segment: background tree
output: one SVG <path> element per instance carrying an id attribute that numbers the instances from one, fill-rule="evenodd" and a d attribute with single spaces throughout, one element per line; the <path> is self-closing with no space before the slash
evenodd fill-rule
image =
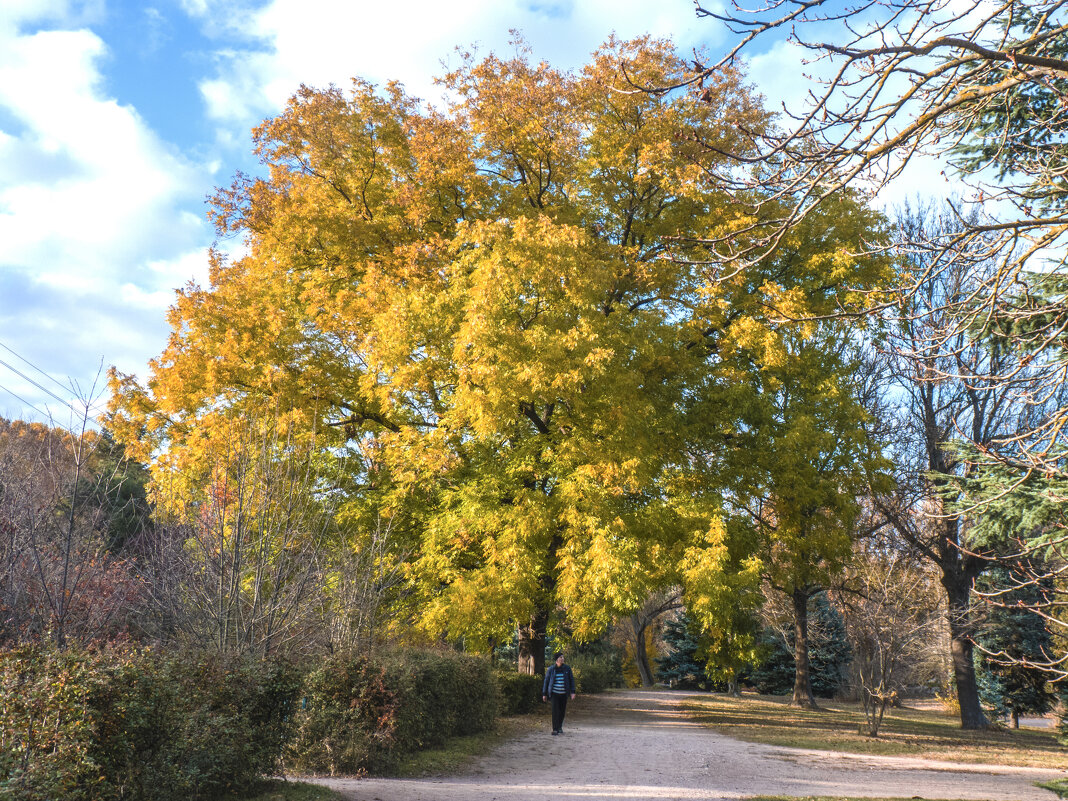
<path id="1" fill-rule="evenodd" d="M 672 687 L 711 689 L 714 683 L 713 679 L 708 675 L 705 668 L 707 660 L 702 653 L 704 646 L 698 628 L 685 612 L 675 617 L 667 620 L 664 626 L 663 637 L 667 650 L 664 656 L 657 658 L 657 674 L 661 680 L 669 682 Z"/>
<path id="2" fill-rule="evenodd" d="M 843 610 L 843 617 L 852 655 L 850 672 L 864 708 L 868 736 L 877 737 L 886 709 L 894 704 L 909 684 L 921 683 L 923 677 L 920 671 L 940 609 L 932 576 L 912 551 L 898 549 L 895 544 L 873 540 L 861 544 L 841 589 L 834 594 Z"/>
<path id="3" fill-rule="evenodd" d="M 649 660 L 649 645 L 648 636 L 650 629 L 656 627 L 665 617 L 681 608 L 681 593 L 676 587 L 668 590 L 653 593 L 638 610 L 621 620 L 621 627 L 624 631 L 629 649 L 633 649 L 635 664 L 641 686 L 651 688 L 654 684 L 654 675 Z"/>
<path id="4" fill-rule="evenodd" d="M 1000 565 L 992 570 L 985 583 L 997 593 L 997 602 L 989 610 L 977 638 L 979 650 L 977 671 L 981 701 L 998 716 L 1008 716 L 1013 728 L 1018 728 L 1021 714 L 1044 715 L 1052 709 L 1055 699 L 1048 670 L 1043 667 L 1049 663 L 1053 648 L 1053 638 L 1045 620 L 1033 611 L 1034 607 L 1049 603 L 1053 583 L 1047 578 L 1034 584 L 1023 578 L 1024 573 L 1045 575 L 1049 572 L 1045 568 L 1017 571 L 1017 577 L 997 575 L 1011 570 L 1006 566 Z M 998 591 L 1015 585 L 1010 592 Z"/>
<path id="5" fill-rule="evenodd" d="M 709 242 L 722 264 L 745 266 L 775 251 L 781 237 L 845 188 L 876 192 L 919 155 L 949 157 L 955 176 L 972 182 L 981 211 L 973 216 L 959 214 L 957 229 L 909 242 L 909 250 L 928 253 L 928 270 L 950 264 L 979 269 L 967 293 L 946 297 L 939 311 L 949 323 L 944 342 L 958 333 L 971 340 L 987 329 L 1016 332 L 1004 351 L 1042 354 L 1042 368 L 1059 386 L 1064 364 L 1045 349 L 1060 328 L 1062 298 L 1050 293 L 1030 293 L 1026 287 L 1055 283 L 1049 276 L 1063 274 L 1064 185 L 1058 164 L 1063 160 L 1063 88 L 1066 73 L 1064 4 L 1056 0 L 1025 4 L 1007 1 L 982 9 L 911 0 L 862 7 L 864 24 L 842 27 L 839 41 L 822 40 L 828 5 L 819 1 L 802 7 L 775 1 L 754 12 L 699 9 L 699 14 L 720 19 L 742 36 L 740 43 L 714 68 L 698 71 L 697 84 L 734 61 L 750 42 L 789 25 L 791 39 L 826 65 L 828 77 L 807 108 L 792 109 L 778 129 L 753 133 L 752 148 L 737 154 L 739 162 L 758 165 L 754 172 L 734 172 L 739 190 L 760 186 L 756 215 L 768 205 L 763 199 L 788 200 L 788 212 L 769 211 L 773 223 L 764 236 L 742 240 L 730 235 Z M 1047 407 L 1044 414 L 1031 415 L 1028 431 L 996 432 L 992 441 L 977 443 L 985 461 L 1012 461 L 1025 471 L 1038 465 L 1057 471 L 1060 409 Z M 954 662 L 962 694 L 962 725 L 971 728 L 985 725 L 967 674 L 970 667 L 960 613 L 952 613 L 958 627 Z M 1019 409 L 1042 407 L 1049 379 L 1012 389 Z M 903 294 L 907 297 L 931 275 L 925 270 L 907 275 Z M 960 609 L 969 575 L 945 588 Z M 997 387 L 1012 386 L 1019 373 L 1011 369 L 990 374 Z M 831 19 L 859 19 L 860 6 L 833 9 Z M 972 390 L 986 397 L 996 387 L 989 384 Z M 949 549 L 955 548 L 953 532 L 948 532 Z M 941 377 L 960 378 L 955 370 Z"/>

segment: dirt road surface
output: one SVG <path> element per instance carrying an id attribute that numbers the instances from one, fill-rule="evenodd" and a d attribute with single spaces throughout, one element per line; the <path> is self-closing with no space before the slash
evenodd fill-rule
<path id="1" fill-rule="evenodd" d="M 564 736 L 551 737 L 547 715 L 544 730 L 511 740 L 473 763 L 461 776 L 414 780 L 390 779 L 317 779 L 353 801 L 543 801 L 569 799 L 576 801 L 609 801 L 728 800 L 765 794 L 953 799 L 992 801 L 1054 801 L 1056 795 L 1033 784 L 1066 774 L 1042 769 L 934 762 L 912 758 L 867 756 L 795 749 L 741 742 L 710 730 L 688 719 L 679 706 L 686 696 L 648 691 L 622 691 L 579 698 L 569 706 Z"/>

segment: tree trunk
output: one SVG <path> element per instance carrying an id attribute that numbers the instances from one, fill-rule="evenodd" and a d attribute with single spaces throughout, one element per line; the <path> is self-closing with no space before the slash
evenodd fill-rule
<path id="1" fill-rule="evenodd" d="M 808 635 L 808 601 L 811 593 L 805 589 L 795 589 L 792 594 L 794 613 L 795 654 L 795 683 L 791 705 L 809 708 L 818 708 L 812 691 L 809 658 Z"/>
<path id="2" fill-rule="evenodd" d="M 518 672 L 522 674 L 535 675 L 542 675 L 545 671 L 545 647 L 547 642 L 546 631 L 548 619 L 548 612 L 539 610 L 532 617 L 528 624 L 519 626 L 518 631 Z"/>
<path id="3" fill-rule="evenodd" d="M 741 697 L 740 686 L 737 677 L 737 670 L 732 670 L 727 682 L 728 688 L 728 695 L 738 698 Z"/>
<path id="4" fill-rule="evenodd" d="M 951 576 L 943 573 L 942 583 L 947 592 L 949 625 L 951 638 L 950 650 L 958 698 L 962 728 L 972 730 L 987 728 L 988 723 L 980 704 L 974 664 L 974 647 L 971 639 L 970 582 L 964 576 Z"/>
<path id="5" fill-rule="evenodd" d="M 635 661 L 643 687 L 652 687 L 654 683 L 652 672 L 648 659 L 646 648 L 646 625 L 638 613 L 631 616 L 631 623 L 634 633 Z"/>
<path id="6" fill-rule="evenodd" d="M 1013 729 L 1019 729 L 1019 713 L 1015 708 L 1011 712 L 1011 725 Z"/>

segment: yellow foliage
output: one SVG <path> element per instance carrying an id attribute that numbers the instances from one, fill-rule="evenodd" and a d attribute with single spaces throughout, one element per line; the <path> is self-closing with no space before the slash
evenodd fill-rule
<path id="1" fill-rule="evenodd" d="M 348 474 L 337 481 L 358 520 L 373 512 L 406 521 L 410 598 L 424 631 L 493 640 L 508 636 L 517 624 L 562 608 L 578 637 L 591 636 L 617 614 L 633 611 L 653 589 L 689 580 L 712 602 L 722 595 L 715 582 L 748 582 L 755 564 L 734 579 L 714 522 L 699 544 L 687 539 L 695 519 L 708 523 L 708 509 L 686 508 L 685 491 L 708 497 L 753 480 L 759 464 L 738 454 L 739 466 L 713 460 L 687 475 L 707 438 L 743 435 L 773 392 L 789 380 L 797 345 L 815 337 L 814 326 L 798 318 L 865 303 L 885 266 L 848 256 L 879 220 L 848 198 L 817 215 L 771 259 L 726 278 L 712 274 L 706 236 L 761 228 L 747 201 L 707 184 L 708 167 L 770 119 L 737 71 L 726 71 L 705 86 L 705 99 L 631 91 L 632 84 L 667 85 L 688 77 L 689 65 L 667 40 L 608 41 L 577 74 L 532 62 L 520 43 L 513 58 L 465 56 L 442 80 L 455 101 L 441 112 L 426 108 L 393 83 L 381 90 L 356 79 L 349 90 L 301 88 L 282 113 L 254 130 L 256 153 L 270 169 L 266 178 L 239 177 L 213 198 L 212 218 L 220 233 L 244 236 L 248 254 L 231 262 L 213 252 L 208 287 L 189 285 L 178 295 L 168 318 L 173 333 L 145 385 L 113 372 L 111 425 L 117 437 L 153 465 L 155 498 L 166 509 L 208 485 L 235 419 L 270 420 L 297 443 L 314 444 L 325 461 L 344 451 Z"/>

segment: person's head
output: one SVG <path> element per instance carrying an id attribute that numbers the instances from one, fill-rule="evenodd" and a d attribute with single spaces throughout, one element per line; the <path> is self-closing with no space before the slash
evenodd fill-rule
<path id="1" fill-rule="evenodd" d="M 564 662 L 564 655 L 562 651 L 559 651 L 554 654 L 554 659 L 557 666 L 562 666 Z"/>

